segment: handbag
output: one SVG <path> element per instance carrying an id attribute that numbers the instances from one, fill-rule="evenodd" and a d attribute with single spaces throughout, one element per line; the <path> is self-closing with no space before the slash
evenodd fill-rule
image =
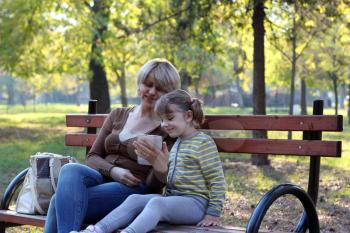
<path id="1" fill-rule="evenodd" d="M 57 154 L 45 152 L 39 152 L 34 155 L 30 156 L 30 166 L 26 175 L 24 181 L 23 185 L 18 195 L 16 203 L 16 212 L 26 214 L 36 214 L 45 215 L 47 212 L 49 206 L 50 200 L 52 196 L 56 190 L 59 174 L 62 166 L 68 163 L 77 162 L 75 158 L 69 156 L 65 156 Z"/>

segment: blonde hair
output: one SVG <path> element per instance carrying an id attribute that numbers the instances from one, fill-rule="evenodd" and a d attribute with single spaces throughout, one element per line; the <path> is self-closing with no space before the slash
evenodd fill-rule
<path id="1" fill-rule="evenodd" d="M 165 92 L 169 92 L 174 90 L 180 88 L 180 78 L 179 74 L 177 70 L 168 60 L 159 58 L 156 58 L 149 61 L 143 65 L 139 71 L 137 79 L 137 82 L 138 88 L 142 82 L 143 84 L 147 78 L 150 74 L 153 74 L 156 81 L 159 85 L 161 87 L 162 87 Z"/>
<path id="2" fill-rule="evenodd" d="M 204 120 L 204 116 L 202 108 L 202 105 L 200 100 L 196 98 L 192 98 L 190 94 L 183 90 L 179 89 L 168 93 L 160 97 L 160 98 L 156 103 L 155 108 L 155 112 L 159 115 L 161 116 L 165 114 L 168 114 L 172 112 L 170 108 L 169 107 L 170 103 L 175 105 L 182 110 L 185 111 L 191 110 L 193 113 L 193 118 L 192 122 L 195 128 L 199 129 Z"/>

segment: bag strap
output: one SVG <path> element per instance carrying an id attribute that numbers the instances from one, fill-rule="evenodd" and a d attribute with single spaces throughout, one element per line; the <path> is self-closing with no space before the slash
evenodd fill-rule
<path id="1" fill-rule="evenodd" d="M 55 193 L 57 188 L 57 186 L 55 182 L 55 177 L 54 170 L 55 166 L 58 166 L 56 159 L 58 158 L 52 157 L 49 162 L 49 166 L 50 178 L 51 185 L 53 189 L 54 194 Z"/>
<path id="2" fill-rule="evenodd" d="M 55 166 L 62 166 L 61 162 L 62 160 L 63 159 L 68 159 L 68 163 L 76 163 L 77 161 L 74 157 L 68 156 L 67 156 L 63 158 L 59 158 L 58 159 L 53 157 L 51 158 L 49 163 L 50 177 L 51 184 L 54 192 L 56 192 L 57 186 L 56 182 L 55 181 Z M 58 163 L 60 164 L 57 164 Z"/>
<path id="3" fill-rule="evenodd" d="M 33 185 L 29 185 L 31 190 L 31 192 L 33 195 L 33 203 L 36 210 L 42 215 L 46 214 L 45 213 L 45 212 L 41 207 L 39 203 L 37 197 L 38 199 L 38 197 L 35 185 L 36 183 L 34 179 L 34 174 L 30 175 L 31 182 L 29 182 Z"/>
<path id="4" fill-rule="evenodd" d="M 56 188 L 57 188 L 54 178 L 53 166 L 50 166 L 50 179 L 54 194 L 56 192 Z"/>

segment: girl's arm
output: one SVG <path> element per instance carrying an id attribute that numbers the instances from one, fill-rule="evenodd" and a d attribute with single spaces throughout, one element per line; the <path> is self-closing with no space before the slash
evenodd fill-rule
<path id="1" fill-rule="evenodd" d="M 204 178 L 207 184 L 208 189 L 209 193 L 209 200 L 208 207 L 206 213 L 207 215 L 219 217 L 221 214 L 222 209 L 225 197 L 226 185 L 224 175 L 220 158 L 218 153 L 217 148 L 213 140 L 210 137 L 208 141 L 203 141 L 198 151 L 198 155 L 199 161 Z"/>
<path id="2" fill-rule="evenodd" d="M 136 150 L 136 153 L 142 155 L 143 158 L 149 161 L 152 166 L 152 168 L 146 180 L 146 184 L 148 187 L 150 192 L 158 192 L 165 186 L 168 168 L 168 163 L 169 153 L 167 145 L 164 141 L 162 145 L 162 150 L 160 150 L 141 138 L 140 140 L 136 140 L 133 144 Z"/>
<path id="3" fill-rule="evenodd" d="M 150 172 L 147 178 L 146 183 L 149 189 L 152 192 L 158 193 L 166 184 L 167 179 L 168 167 L 168 162 L 169 153 L 168 151 L 170 151 L 176 140 L 176 137 L 175 139 L 168 136 L 167 135 L 164 139 L 163 146 L 164 148 L 164 142 L 167 149 L 167 152 L 164 153 L 167 153 L 165 163 L 166 161 L 166 170 L 164 170 L 161 172 L 153 168 Z"/>

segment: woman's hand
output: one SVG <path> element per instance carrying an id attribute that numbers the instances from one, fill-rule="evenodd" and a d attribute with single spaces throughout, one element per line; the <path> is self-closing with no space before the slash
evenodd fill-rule
<path id="1" fill-rule="evenodd" d="M 113 180 L 117 181 L 124 184 L 128 186 L 136 186 L 140 184 L 141 182 L 141 180 L 137 178 L 127 169 L 122 168 L 118 167 L 113 167 L 110 172 L 110 176 L 111 176 Z"/>
<path id="2" fill-rule="evenodd" d="M 137 139 L 139 140 L 134 141 L 133 145 L 135 146 L 135 153 L 150 162 L 150 163 L 155 170 L 159 172 L 166 173 L 168 169 L 168 164 L 169 152 L 167 146 L 165 142 L 162 143 L 162 150 L 160 150 L 145 140 L 141 139 Z"/>
<path id="3" fill-rule="evenodd" d="M 209 215 L 205 215 L 205 217 L 196 225 L 200 227 L 216 226 L 218 225 L 220 217 Z"/>

